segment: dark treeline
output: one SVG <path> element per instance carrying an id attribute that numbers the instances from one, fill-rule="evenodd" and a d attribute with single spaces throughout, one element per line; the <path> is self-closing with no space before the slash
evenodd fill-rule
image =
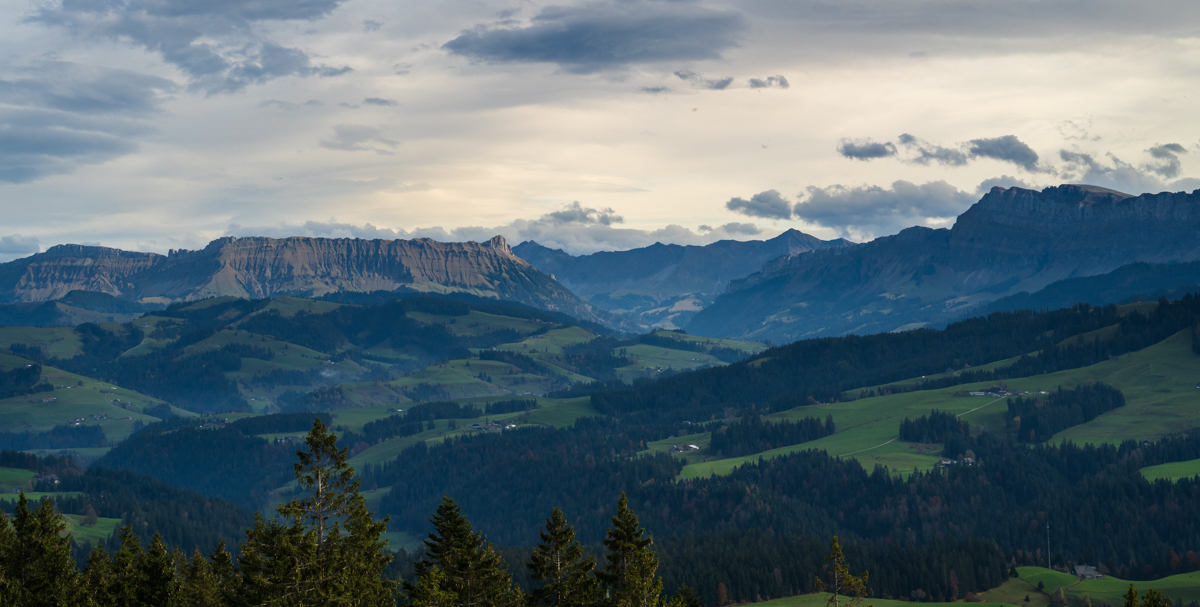
<path id="1" fill-rule="evenodd" d="M 343 430 L 340 441 L 342 445 L 355 446 L 362 444 L 370 445 L 389 438 L 410 436 L 426 430 L 428 422 L 441 419 L 467 419 L 480 417 L 484 414 L 473 405 L 464 405 L 451 401 L 434 401 L 411 404 L 402 414 L 394 415 L 365 424 L 361 432 Z"/>
<path id="2" fill-rule="evenodd" d="M 38 384 L 41 376 L 41 367 L 37 363 L 22 367 L 17 367 L 9 371 L 0 370 L 0 398 L 8 398 L 52 390 L 53 386 L 46 383 Z"/>
<path id="3" fill-rule="evenodd" d="M 108 446 L 108 441 L 100 425 L 55 425 L 51 430 L 39 433 L 29 432 L 0 432 L 0 449 L 18 451 L 36 449 L 65 449 L 99 447 Z"/>
<path id="4" fill-rule="evenodd" d="M 161 481 L 231 501 L 251 511 L 261 508 L 267 501 L 272 490 L 286 483 L 290 477 L 295 448 L 289 444 L 270 442 L 253 434 L 294 431 L 288 422 L 302 416 L 310 426 L 313 414 L 297 414 L 251 418 L 216 428 L 199 428 L 201 421 L 189 418 L 180 418 L 148 425 L 115 447 L 97 461 L 95 465 L 147 474 Z M 273 418 L 286 422 L 278 429 L 271 429 L 276 423 Z"/>
<path id="5" fill-rule="evenodd" d="M 825 422 L 813 417 L 807 417 L 794 422 L 789 420 L 765 423 L 757 412 L 743 416 L 740 420 L 717 429 L 712 432 L 708 451 L 719 457 L 737 457 L 761 452 L 780 447 L 799 444 L 833 434 L 837 430 L 831 416 L 827 416 Z"/>
<path id="6" fill-rule="evenodd" d="M 912 420 L 906 417 L 900 424 L 899 433 L 900 440 L 909 442 L 930 443 L 945 443 L 951 435 L 969 436 L 969 426 L 967 422 L 961 421 L 953 414 L 934 409 L 928 415 Z"/>
<path id="7" fill-rule="evenodd" d="M 948 377 L 902 386 L 886 386 L 890 391 L 934 389 L 965 383 L 1006 379 L 1081 367 L 1150 346 L 1180 331 L 1195 326 L 1200 317 L 1200 297 L 1189 295 L 1174 301 L 1162 300 L 1149 315 L 1134 311 L 1121 316 L 1115 306 L 1094 308 L 1085 304 L 1050 312 L 999 312 L 954 323 L 939 331 L 923 329 L 901 333 L 805 340 L 766 351 L 752 359 L 721 368 L 703 370 L 654 381 L 635 382 L 632 388 L 594 393 L 593 405 L 604 414 L 622 416 L 630 420 L 700 420 L 720 417 L 723 409 L 757 405 L 782 410 L 816 402 L 841 399 L 845 391 L 917 377 L 1018 356 L 1022 357 L 1011 366 L 985 371 L 966 370 Z M 1072 336 L 1114 325 L 1119 329 L 1109 338 L 1062 346 L 1056 345 Z M 1021 356 L 1036 351 L 1037 356 Z"/>
<path id="8" fill-rule="evenodd" d="M 729 407 L 768 406 L 775 411 L 819 401 L 838 399 L 847 390 L 886 383 L 1005 359 L 1047 347 L 1074 335 L 1116 324 L 1120 318 L 1115 307 L 1095 308 L 1083 305 L 1068 309 L 1042 313 L 1027 311 L 994 313 L 985 318 L 974 318 L 951 324 L 941 331 L 922 329 L 907 332 L 806 340 L 768 350 L 743 362 L 654 381 L 635 382 L 633 389 L 607 391 L 593 395 L 593 405 L 604 414 L 650 419 L 708 419 Z"/>
<path id="9" fill-rule="evenodd" d="M 1007 400 L 1008 410 L 1006 416 L 1010 431 L 1022 442 L 1045 442 L 1055 434 L 1073 426 L 1085 423 L 1108 411 L 1126 405 L 1122 392 L 1101 382 L 1091 385 L 1081 385 L 1069 390 L 1059 388 L 1043 398 L 1037 396 L 1026 398 L 1020 397 Z"/>
<path id="10" fill-rule="evenodd" d="M 489 415 L 528 411 L 540 408 L 536 399 L 509 399 L 487 403 L 485 409 L 485 413 Z"/>

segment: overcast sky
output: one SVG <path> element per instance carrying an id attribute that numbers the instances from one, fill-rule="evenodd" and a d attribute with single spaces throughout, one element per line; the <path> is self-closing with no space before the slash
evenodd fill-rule
<path id="1" fill-rule="evenodd" d="M 170 248 L 196 248 L 221 235 L 414 237 L 477 241 L 498 234 L 582 253 L 665 242 L 692 243 L 770 237 L 792 227 L 825 238 L 868 239 L 914 225 L 945 226 L 992 185 L 1039 187 L 1083 181 L 1133 193 L 1200 189 L 1200 4 L 1192 0 L 1016 0 L 592 0 L 583 2 L 307 0 L 0 0 L 0 260 L 18 258 L 66 241 L 163 252 Z"/>

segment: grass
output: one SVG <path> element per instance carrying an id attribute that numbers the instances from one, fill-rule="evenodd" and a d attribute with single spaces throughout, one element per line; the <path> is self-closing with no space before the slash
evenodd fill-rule
<path id="1" fill-rule="evenodd" d="M 709 354 L 672 349 L 663 347 L 642 344 L 615 349 L 613 354 L 618 356 L 622 354 L 635 359 L 634 363 L 616 370 L 621 380 L 630 383 L 635 379 L 641 377 L 651 377 L 666 370 L 690 370 L 702 367 L 715 366 L 723 366 L 728 364 Z"/>
<path id="2" fill-rule="evenodd" d="M 14 468 L 0 468 L 0 491 L 6 491 L 15 488 L 24 488 L 32 478 L 36 476 L 35 472 L 29 470 Z"/>
<path id="3" fill-rule="evenodd" d="M 29 502 L 38 502 L 44 497 L 48 497 L 52 499 L 59 497 L 79 497 L 83 492 L 27 492 L 24 494 Z M 16 502 L 19 498 L 19 494 L 13 493 L 7 493 L 5 494 L 0 494 L 0 501 Z"/>
<path id="4" fill-rule="evenodd" d="M 1200 475 L 1200 459 L 1195 459 L 1186 461 L 1169 463 L 1148 467 L 1141 469 L 1142 474 L 1149 480 L 1153 481 L 1163 479 L 1175 481 L 1185 478 L 1191 478 Z"/>
<path id="5" fill-rule="evenodd" d="M 830 593 L 812 593 L 754 603 L 750 603 L 756 607 L 825 607 L 830 597 Z M 874 607 L 911 607 L 917 604 L 906 601 L 876 598 L 868 598 L 861 603 L 863 607 L 870 605 Z M 925 607 L 947 607 L 953 605 L 963 605 L 959 603 L 923 603 L 918 604 Z M 972 603 L 975 605 L 1000 607 L 1003 603 Z"/>
<path id="6" fill-rule="evenodd" d="M 13 343 L 20 343 L 41 346 L 51 357 L 66 358 L 74 357 L 82 352 L 82 344 L 72 327 L 45 327 L 7 326 L 0 328 L 0 349 L 9 349 Z"/>
<path id="7" fill-rule="evenodd" d="M 1070 440 L 1079 443 L 1116 443 L 1127 439 L 1150 440 L 1200 426 L 1200 408 L 1195 407 L 1197 368 L 1200 358 L 1192 351 L 1190 334 L 1183 331 L 1151 347 L 1088 367 L 1006 381 L 1010 389 L 1034 392 L 1073 387 L 1093 380 L 1114 385 L 1125 394 L 1127 405 L 1107 413 L 1090 422 L 1066 430 L 1053 438 L 1055 442 Z M 902 393 L 823 405 L 802 407 L 764 417 L 773 420 L 832 415 L 839 432 L 818 440 L 744 457 L 692 463 L 684 468 L 683 476 L 689 478 L 728 473 L 739 465 L 765 457 L 772 457 L 804 449 L 823 449 L 831 455 L 853 457 L 869 469 L 879 463 L 901 473 L 932 467 L 937 462 L 936 449 L 922 454 L 920 446 L 895 440 L 901 419 L 919 417 L 934 408 L 960 415 L 974 427 L 997 432 L 1004 432 L 1006 407 L 1004 399 L 953 396 L 960 393 L 987 387 L 990 381 L 935 390 Z"/>
<path id="8" fill-rule="evenodd" d="M 457 336 L 481 335 L 501 330 L 509 329 L 524 333 L 531 333 L 543 327 L 548 323 L 531 319 L 526 319 L 490 314 L 473 310 L 465 316 L 452 316 L 438 315 L 421 312 L 408 312 L 407 316 L 417 321 L 429 324 L 444 324 L 449 332 Z"/>
<path id="9" fill-rule="evenodd" d="M 589 342 L 597 336 L 581 327 L 568 327 L 560 329 L 554 329 L 541 334 L 531 336 L 518 343 L 500 345 L 495 348 L 501 350 L 518 352 L 526 354 L 544 354 L 559 355 L 563 354 L 563 347 Z"/>
<path id="10" fill-rule="evenodd" d="M 1010 578 L 1001 585 L 979 594 L 981 598 L 990 602 L 1028 607 L 1049 607 L 1049 595 L 1037 589 L 1035 584 L 1020 578 Z M 1029 601 L 1024 601 L 1027 596 Z"/>
<path id="11" fill-rule="evenodd" d="M 1089 596 L 1093 604 L 1103 602 L 1119 606 L 1123 601 L 1122 595 L 1126 592 L 1131 584 L 1140 592 L 1153 588 L 1163 593 L 1172 599 L 1172 604 L 1181 604 L 1188 601 L 1200 600 L 1200 572 L 1185 573 L 1150 581 L 1130 581 L 1108 576 L 1103 579 L 1082 580 L 1073 575 L 1038 567 L 1017 567 L 1020 578 L 1036 588 L 1037 582 L 1043 582 L 1046 594 L 1052 593 L 1062 587 L 1069 603 L 1076 604 L 1085 596 Z"/>
<path id="12" fill-rule="evenodd" d="M 72 536 L 78 542 L 89 542 L 94 545 L 106 542 L 122 521 L 117 518 L 97 518 L 97 522 L 92 526 L 82 526 L 83 515 L 64 514 L 63 518 L 67 525 L 66 533 Z"/>
<path id="13" fill-rule="evenodd" d="M 749 354 L 753 354 L 766 349 L 766 345 L 760 342 L 748 341 L 723 338 L 714 338 L 692 335 L 670 331 L 661 330 L 653 332 L 655 336 L 668 338 L 691 343 L 699 343 L 714 347 L 719 347 L 736 349 Z"/>
<path id="14" fill-rule="evenodd" d="M 42 432 L 77 418 L 84 418 L 84 424 L 98 424 L 110 440 L 122 440 L 133 433 L 136 422 L 151 423 L 160 420 L 141 413 L 143 408 L 162 401 L 109 383 L 42 365 L 42 379 L 57 388 L 52 391 L 0 400 L 0 426 L 10 431 Z M 31 363 L 25 359 L 0 352 L 0 369 L 6 370 Z M 105 420 L 91 420 L 90 415 L 107 415 Z M 56 399 L 49 402 L 42 402 L 47 398 Z"/>

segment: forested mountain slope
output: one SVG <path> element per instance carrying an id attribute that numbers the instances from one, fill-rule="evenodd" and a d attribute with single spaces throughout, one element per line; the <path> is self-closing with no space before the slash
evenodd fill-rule
<path id="1" fill-rule="evenodd" d="M 1200 257 L 1200 192 L 1133 196 L 1091 186 L 1065 185 L 1037 190 L 995 188 L 959 217 L 952 229 L 913 228 L 857 246 L 809 252 L 773 262 L 754 275 L 731 283 L 727 291 L 686 325 L 694 333 L 786 342 L 805 337 L 882 332 L 961 317 L 972 308 L 1012 293 L 1036 291 L 1058 280 L 1106 273 L 1132 262 L 1193 261 Z"/>
<path id="2" fill-rule="evenodd" d="M 533 241 L 523 242 L 512 249 L 514 253 L 557 280 L 592 305 L 630 319 L 637 325 L 674 327 L 686 325 L 695 313 L 712 302 L 717 295 L 724 291 L 730 280 L 746 277 L 770 260 L 803 252 L 853 244 L 843 239 L 824 241 L 792 229 L 765 241 L 721 241 L 703 246 L 660 244 L 623 251 L 608 251 L 575 257 L 561 250 L 546 248 Z"/>

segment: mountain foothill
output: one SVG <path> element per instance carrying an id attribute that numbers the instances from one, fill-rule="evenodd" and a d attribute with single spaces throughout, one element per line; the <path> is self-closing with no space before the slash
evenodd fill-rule
<path id="1" fill-rule="evenodd" d="M 452 606 L 709 607 L 768 602 L 765 607 L 805 607 L 870 595 L 873 604 L 985 602 L 1014 607 L 1162 607 L 1200 602 L 1200 411 L 1200 192 L 1133 196 L 1092 186 L 1066 185 L 1039 190 L 994 188 L 946 229 L 914 227 L 864 243 L 822 240 L 791 229 L 770 240 L 648 247 L 578 256 L 530 242 L 443 243 L 427 240 L 229 237 L 166 255 L 66 244 L 0 266 L 0 604 L 178 605 L 333 604 Z"/>

